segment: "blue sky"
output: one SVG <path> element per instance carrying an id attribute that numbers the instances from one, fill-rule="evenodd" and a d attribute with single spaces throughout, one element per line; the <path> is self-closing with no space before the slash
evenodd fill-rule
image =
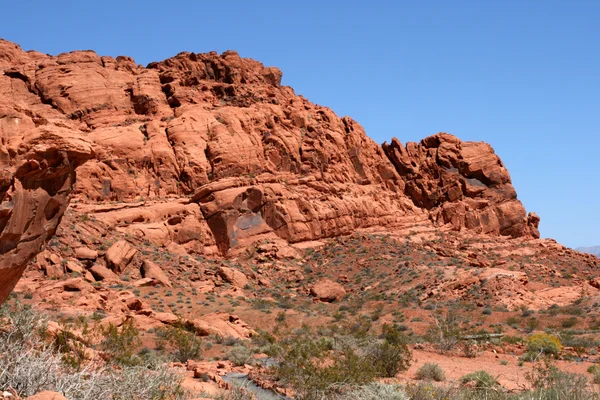
<path id="1" fill-rule="evenodd" d="M 403 142 L 416 141 L 440 131 L 452 133 L 464 140 L 489 141 L 509 169 L 520 199 L 529 211 L 536 211 L 541 217 L 542 237 L 551 237 L 568 246 L 600 245 L 600 29 L 600 0 L 557 0 L 321 1 L 168 1 L 45 1 L 22 0 L 3 3 L 0 36 L 24 47 L 52 54 L 78 49 L 92 49 L 103 55 L 130 55 L 140 64 L 163 59 L 185 50 L 197 52 L 235 50 L 246 56 L 283 69 L 285 83 L 314 102 L 331 107 L 338 115 L 349 115 L 363 125 L 370 137 L 380 143 L 396 136 Z"/>

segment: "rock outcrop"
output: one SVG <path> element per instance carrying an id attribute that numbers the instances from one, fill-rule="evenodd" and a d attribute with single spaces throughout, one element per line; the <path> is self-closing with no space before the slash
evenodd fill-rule
<path id="1" fill-rule="evenodd" d="M 288 244 L 348 234 L 363 227 L 389 229 L 424 226 L 433 229 L 444 224 L 453 229 L 516 237 L 537 237 L 538 216 L 527 215 L 510 182 L 509 174 L 488 144 L 463 142 L 449 134 L 438 134 L 405 147 L 396 140 L 381 147 L 369 138 L 359 124 L 347 117 L 340 118 L 329 109 L 309 102 L 281 83 L 282 71 L 242 57 L 234 52 L 198 54 L 186 52 L 143 68 L 128 57 L 102 57 L 91 51 L 77 51 L 53 56 L 24 51 L 10 42 L 0 41 L 0 122 L 1 126 L 0 169 L 0 300 L 6 296 L 30 260 L 53 233 L 69 201 L 73 184 L 80 213 L 88 207 L 104 230 L 118 230 L 151 243 L 191 254 L 226 255 L 240 251 L 259 240 Z M 120 274 L 133 257 L 133 249 L 115 249 L 105 254 L 108 266 Z M 99 254 L 80 250 L 76 257 L 93 263 Z"/>
<path id="2" fill-rule="evenodd" d="M 517 199 L 516 191 L 512 185 L 509 173 L 488 143 L 463 142 L 450 134 L 440 133 L 422 140 L 419 144 L 409 142 L 405 147 L 395 137 L 390 144 L 384 143 L 382 147 L 405 183 L 403 192 L 410 197 L 416 205 L 430 211 L 430 218 L 435 222 L 452 225 L 457 230 L 465 228 L 478 233 L 488 233 L 519 237 L 528 236 L 539 237 L 538 225 L 539 217 L 533 213 L 527 216 L 524 207 Z"/>
<path id="3" fill-rule="evenodd" d="M 92 146 L 82 138 L 77 125 L 60 113 L 37 88 L 32 78 L 34 71 L 30 67 L 46 58 L 38 53 L 24 53 L 17 45 L 0 40 L 0 303 L 6 298 L 19 279 L 27 264 L 53 235 L 69 203 L 75 181 L 75 169 L 94 155 Z"/>

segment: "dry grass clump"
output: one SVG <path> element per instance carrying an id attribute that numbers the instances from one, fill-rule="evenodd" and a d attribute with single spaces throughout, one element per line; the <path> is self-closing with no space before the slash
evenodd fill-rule
<path id="1" fill-rule="evenodd" d="M 0 390 L 14 389 L 20 396 L 27 397 L 44 390 L 57 391 L 72 400 L 94 400 L 101 399 L 124 400 L 181 400 L 189 398 L 181 386 L 182 377 L 171 370 L 140 359 L 136 365 L 132 365 L 131 358 L 126 358 L 126 362 L 116 366 L 101 362 L 90 362 L 75 370 L 70 363 L 65 363 L 63 355 L 45 332 L 46 321 L 29 307 L 18 304 L 5 304 L 0 311 Z M 123 346 L 119 343 L 122 332 L 112 331 L 107 340 L 110 348 L 116 351 Z M 133 333 L 129 331 L 125 333 L 129 338 Z"/>

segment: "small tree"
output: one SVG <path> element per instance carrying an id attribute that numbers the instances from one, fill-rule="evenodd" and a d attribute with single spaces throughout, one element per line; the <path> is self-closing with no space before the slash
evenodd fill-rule
<path id="1" fill-rule="evenodd" d="M 441 310 L 435 310 L 434 315 L 434 323 L 430 326 L 426 336 L 428 340 L 434 344 L 440 353 L 445 353 L 455 347 L 461 341 L 461 325 L 462 321 L 457 310 L 454 308 L 450 308 L 445 312 Z"/>
<path id="2" fill-rule="evenodd" d="M 188 331 L 180 326 L 173 326 L 159 332 L 159 334 L 163 341 L 173 347 L 173 357 L 176 361 L 185 362 L 200 357 L 202 349 L 202 340 L 196 336 L 193 332 Z"/>
<path id="3" fill-rule="evenodd" d="M 107 327 L 102 329 L 102 333 L 105 337 L 101 343 L 101 348 L 107 356 L 107 361 L 130 366 L 139 364 L 140 360 L 135 355 L 135 350 L 141 343 L 138 329 L 135 327 L 132 319 L 126 319 L 123 323 L 120 329 L 111 322 Z"/>

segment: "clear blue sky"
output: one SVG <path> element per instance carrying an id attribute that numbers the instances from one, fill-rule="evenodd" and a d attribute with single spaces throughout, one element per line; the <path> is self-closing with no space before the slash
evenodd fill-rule
<path id="1" fill-rule="evenodd" d="M 600 0 L 556 0 L 322 1 L 136 1 L 132 0 L 74 1 L 21 0 L 2 3 L 1 37 L 18 43 L 25 49 L 33 49 L 52 54 L 78 49 L 92 49 L 103 55 L 130 55 L 140 64 L 163 59 L 185 50 L 197 52 L 235 50 L 243 55 L 283 69 L 285 83 L 314 102 L 331 108 L 340 115 L 349 115 L 361 123 L 372 138 L 380 143 L 396 135 L 402 142 L 417 141 L 440 130 L 452 133 L 464 140 L 489 141 L 509 168 L 520 199 L 529 211 L 536 211 L 541 217 L 541 236 L 551 237 L 568 246 L 600 245 L 600 22 Z"/>

